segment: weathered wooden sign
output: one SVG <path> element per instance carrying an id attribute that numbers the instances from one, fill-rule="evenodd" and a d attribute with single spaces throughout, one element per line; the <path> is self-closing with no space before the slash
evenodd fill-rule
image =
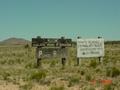
<path id="1" fill-rule="evenodd" d="M 32 46 L 35 47 L 39 46 L 44 47 L 59 47 L 63 46 L 67 47 L 72 46 L 72 39 L 67 39 L 63 37 L 59 38 L 44 38 L 38 37 L 36 38 L 32 38 Z"/>
<path id="2" fill-rule="evenodd" d="M 77 57 L 80 57 L 78 58 L 83 57 L 103 57 L 104 55 L 104 39 L 100 38 L 96 39 L 77 39 Z"/>
<path id="3" fill-rule="evenodd" d="M 56 57 L 56 56 L 60 50 L 61 54 L 61 60 L 63 65 L 65 65 L 66 58 L 67 54 L 66 55 L 67 48 L 65 47 L 71 47 L 72 45 L 72 39 L 67 39 L 63 37 L 59 38 L 42 38 L 39 36 L 36 38 L 32 38 L 32 45 L 33 47 L 37 47 L 36 50 L 37 65 L 38 66 L 39 66 L 42 58 L 43 58 L 43 53 L 45 57 L 45 53 L 48 57 L 49 55 L 52 56 Z M 48 50 L 49 47 L 49 51 L 46 51 L 45 52 L 45 48 Z M 52 50 L 52 51 L 50 54 L 49 52 L 51 48 Z M 54 49 L 57 47 L 58 47 L 58 49 Z M 52 48 L 53 46 L 54 48 Z"/>

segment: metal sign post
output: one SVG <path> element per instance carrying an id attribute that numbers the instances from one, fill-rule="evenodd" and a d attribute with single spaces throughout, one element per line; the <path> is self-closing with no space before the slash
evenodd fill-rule
<path id="1" fill-rule="evenodd" d="M 103 56 L 105 55 L 98 57 L 99 61 L 99 63 L 102 63 L 103 61 Z M 102 37 L 98 37 L 98 39 L 102 39 Z M 103 43 L 103 47 L 104 49 L 104 45 Z M 103 52 L 104 52 L 104 51 L 103 50 Z"/>
<path id="2" fill-rule="evenodd" d="M 77 55 L 77 67 L 80 63 L 80 59 Z M 77 39 L 78 39 L 82 38 L 78 36 Z"/>
<path id="3" fill-rule="evenodd" d="M 96 38 L 98 39 L 84 39 L 78 38 L 77 41 L 77 58 L 79 58 L 77 61 L 77 63 L 80 63 L 78 61 L 80 58 L 84 58 L 95 57 L 99 58 L 99 61 L 102 62 L 103 61 L 104 51 L 104 39 L 100 37 Z"/>

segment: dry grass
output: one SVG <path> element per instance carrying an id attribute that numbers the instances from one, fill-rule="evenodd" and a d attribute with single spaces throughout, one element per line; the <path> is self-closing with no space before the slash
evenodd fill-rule
<path id="1" fill-rule="evenodd" d="M 69 56 L 65 66 L 63 69 L 62 67 L 60 59 L 56 58 L 49 60 L 51 59 L 46 59 L 42 61 L 42 67 L 36 68 L 35 51 L 35 49 L 31 47 L 27 48 L 23 46 L 4 46 L 0 47 L 0 90 L 61 90 L 59 89 L 66 90 L 114 90 L 120 90 L 120 81 L 119 83 L 120 77 L 120 45 L 116 44 L 117 45 L 106 45 L 105 48 L 105 55 L 104 59 L 103 64 L 100 64 L 97 59 L 98 58 L 91 58 L 82 60 L 81 65 L 77 66 L 76 65 L 75 48 L 70 48 L 69 51 Z M 112 84 L 108 86 L 100 83 L 99 80 L 103 80 L 106 79 L 112 80 Z M 92 84 L 91 81 L 93 80 L 97 80 L 96 84 Z"/>

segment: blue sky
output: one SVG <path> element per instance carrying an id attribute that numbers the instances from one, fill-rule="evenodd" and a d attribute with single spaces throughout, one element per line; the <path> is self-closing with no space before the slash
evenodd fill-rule
<path id="1" fill-rule="evenodd" d="M 33 37 L 39 36 L 46 37 L 59 37 L 64 36 L 75 39 L 77 36 L 81 36 L 83 38 L 96 38 L 97 36 L 101 36 L 107 40 L 120 40 L 120 0 L 0 0 L 0 40 L 2 40 L 11 37 L 15 37 L 29 39 L 29 40 Z"/>

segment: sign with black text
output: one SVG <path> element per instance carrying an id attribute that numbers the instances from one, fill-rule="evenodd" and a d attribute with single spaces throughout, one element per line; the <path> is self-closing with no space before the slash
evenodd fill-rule
<path id="1" fill-rule="evenodd" d="M 101 39 L 77 39 L 77 57 L 103 57 L 104 55 L 104 39 L 100 38 Z"/>

